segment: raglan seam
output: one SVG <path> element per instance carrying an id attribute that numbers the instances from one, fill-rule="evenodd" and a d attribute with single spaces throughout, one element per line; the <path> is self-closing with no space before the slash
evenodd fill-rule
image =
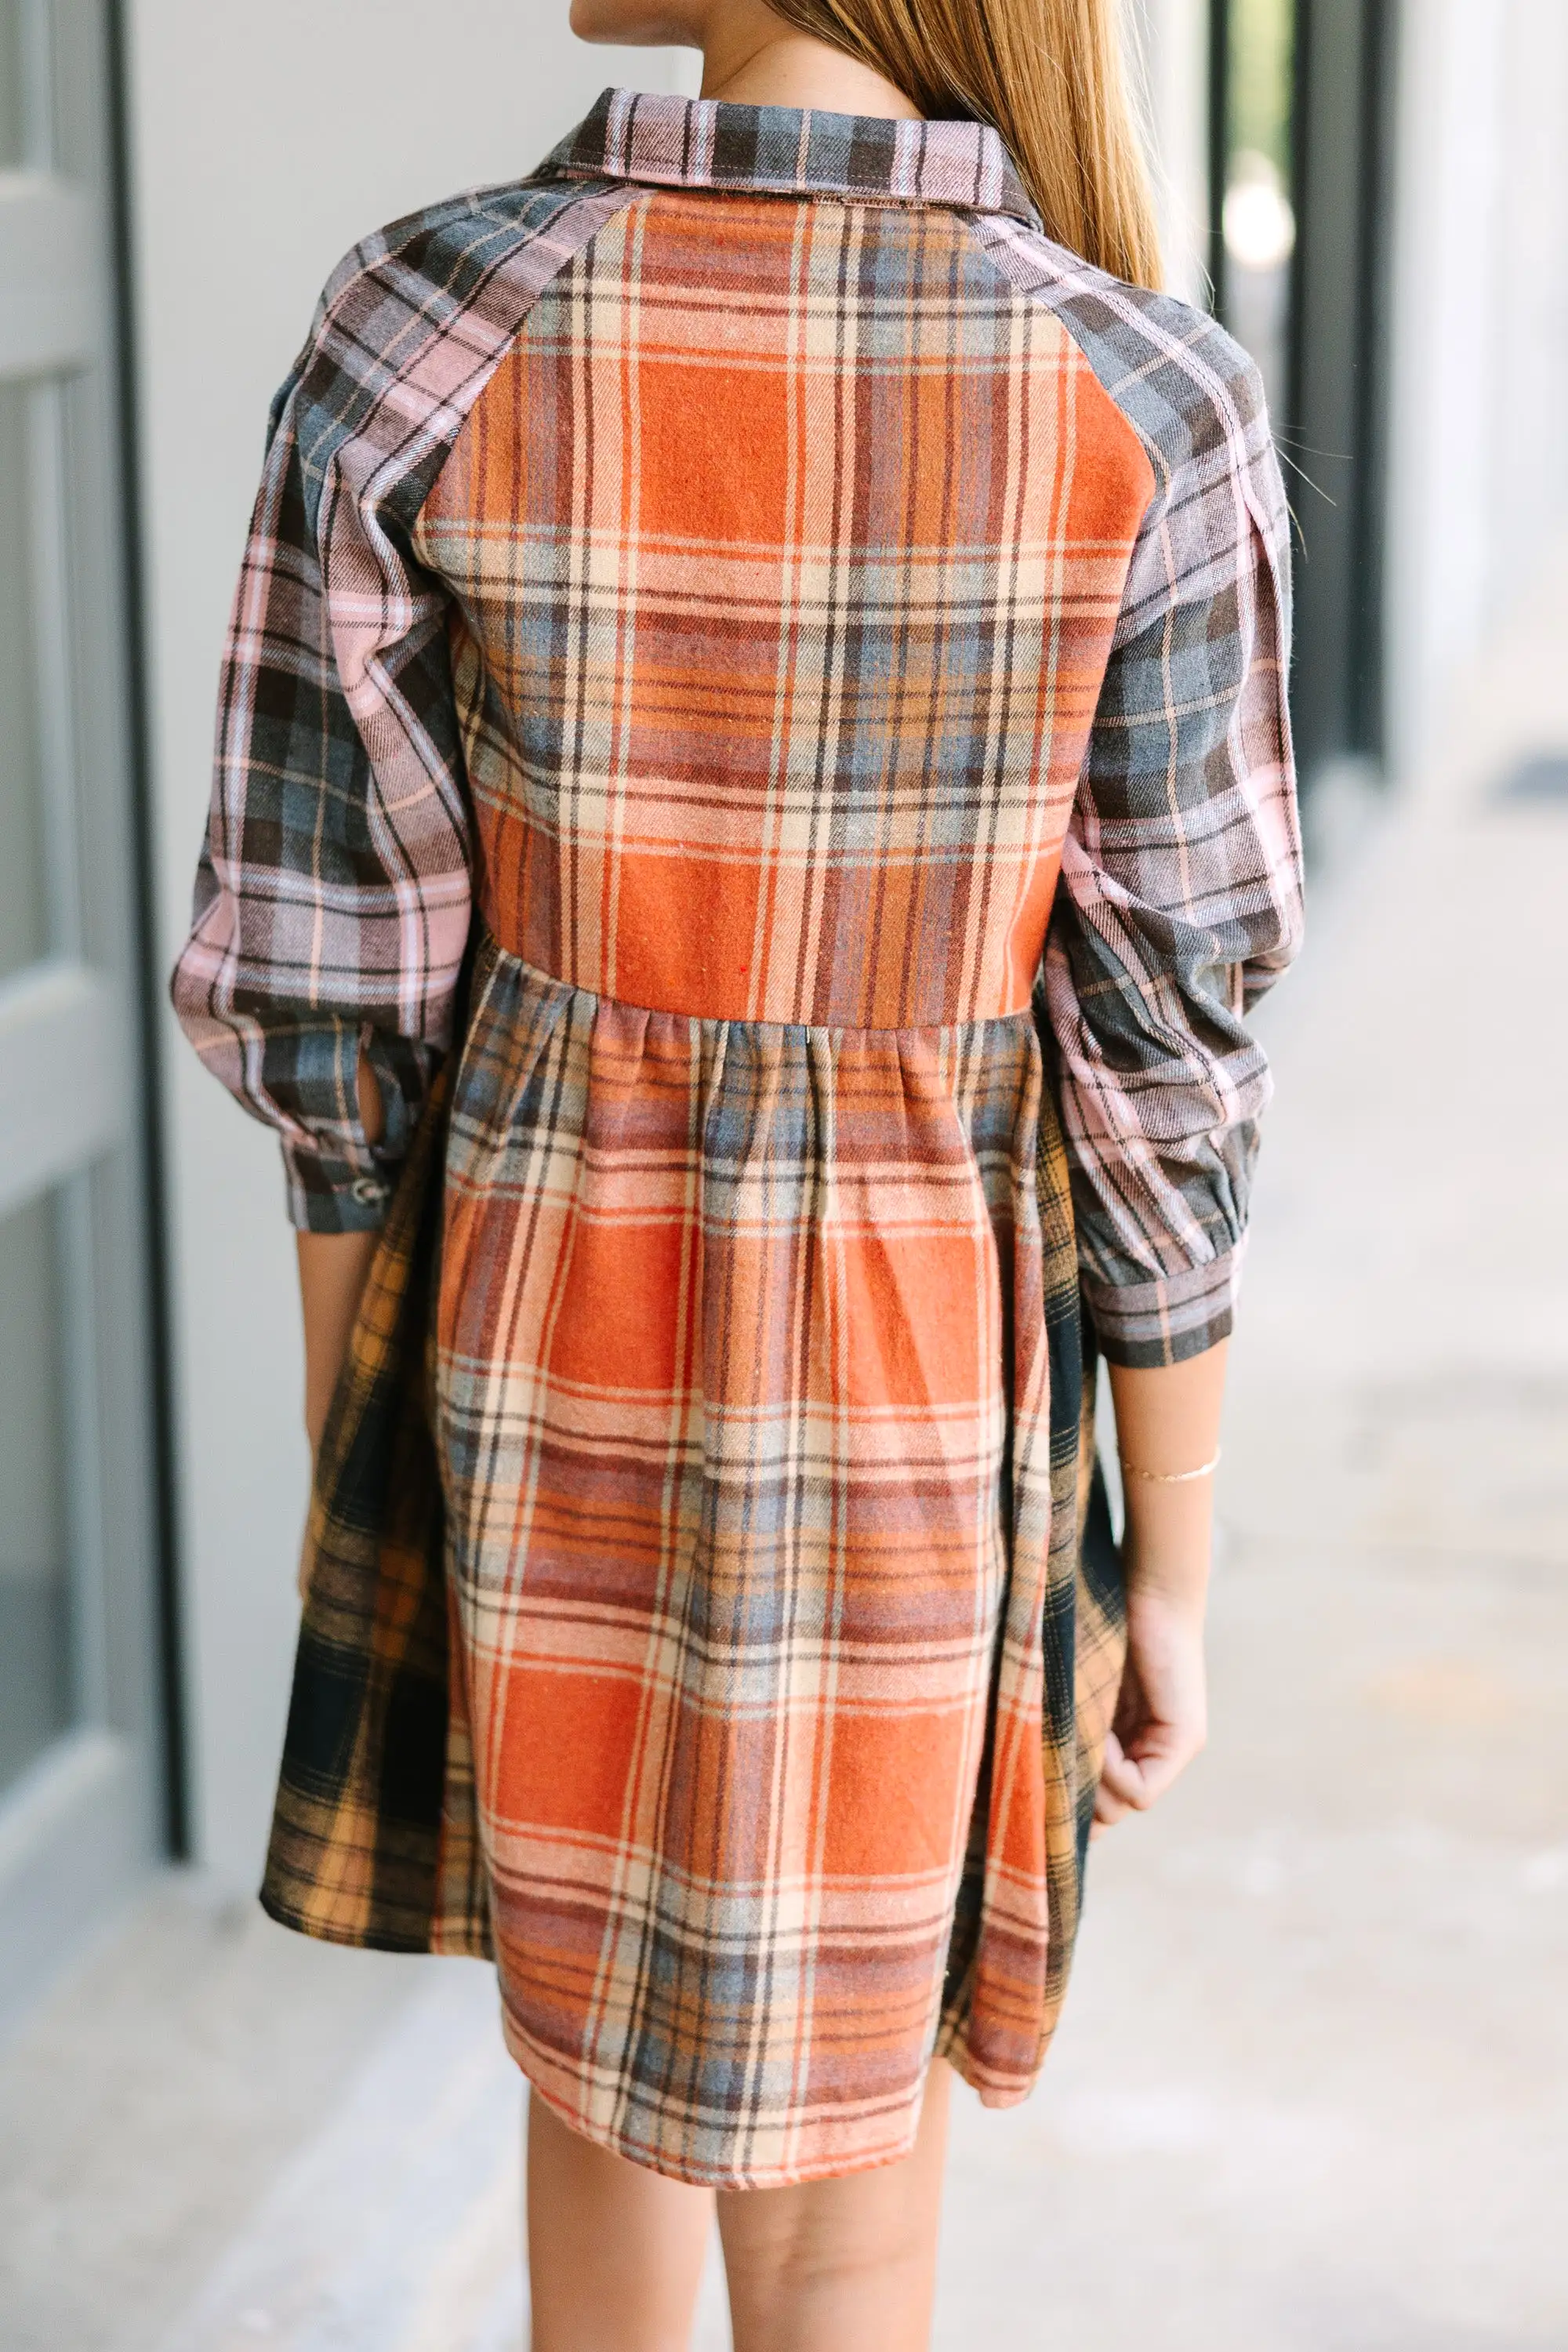
<path id="1" fill-rule="evenodd" d="M 277 403 L 268 442 L 269 468 L 279 429 L 287 424 L 305 508 L 303 521 L 330 614 L 336 566 L 331 557 L 334 514 L 346 509 L 378 562 L 409 577 L 414 600 L 404 626 L 375 650 L 382 697 L 407 711 L 404 738 L 457 834 L 467 837 L 471 821 L 463 779 L 429 740 L 421 713 L 407 704 L 401 670 L 443 624 L 438 613 L 421 610 L 422 594 L 446 602 L 446 593 L 412 546 L 412 530 L 482 393 L 521 332 L 535 301 L 638 191 L 612 181 L 577 190 L 557 185 L 562 201 L 528 224 L 529 206 L 457 197 L 363 240 L 327 281 L 308 341 Z M 458 384 L 426 394 L 417 379 L 441 348 L 493 299 L 495 286 L 541 236 L 561 240 L 547 273 L 526 292 L 509 327 L 490 310 L 496 349 L 476 350 Z M 362 336 L 355 301 L 400 304 L 416 334 L 402 363 L 385 366 L 369 395 L 343 355 Z M 456 231 L 462 240 L 446 265 L 454 275 L 475 246 L 510 231 L 461 295 L 406 257 L 413 243 Z M 357 1160 L 288 1114 L 277 1119 L 292 1202 L 306 1196 L 296 1171 L 300 1160 L 356 1169 Z M 387 779 L 350 706 L 364 756 L 366 793 L 385 811 Z M 423 1051 L 438 1047 L 424 1026 L 403 1033 Z M 361 1197 L 345 1177 L 330 1188 L 339 1202 Z M 302 1007 L 297 1026 L 337 1029 Z M 412 516 L 404 494 L 411 482 L 424 482 Z M 574 240 L 570 223 L 587 210 L 587 235 Z M 377 430 L 388 415 L 396 421 L 387 447 Z M 366 456 L 363 478 L 354 478 L 354 451 Z M 395 824 L 387 824 L 386 840 L 403 853 Z M 313 410 L 321 430 L 309 433 L 305 418 Z"/>
<path id="2" fill-rule="evenodd" d="M 1138 442 L 1153 473 L 1154 486 L 1138 525 L 1140 536 L 1156 500 L 1168 494 L 1173 467 L 1167 455 L 1123 405 L 1104 381 L 1075 325 L 1046 297 L 1046 288 L 1025 285 L 984 236 L 985 215 L 975 212 L 967 217 L 975 251 L 1016 298 L 1045 310 L 1058 324 L 1103 396 Z"/>
<path id="3" fill-rule="evenodd" d="M 1201 356 L 1199 343 L 1225 331 L 1213 320 L 1166 294 L 1151 298 L 1182 310 L 1193 320 L 1193 332 L 1184 338 L 1161 324 L 1138 300 L 1139 290 L 1075 256 L 1074 259 L 1080 289 L 1135 312 L 1134 326 L 1158 344 L 1158 363 L 1174 365 L 1223 417 L 1227 450 L 1245 453 L 1247 432 L 1226 374 Z M 1125 405 L 1117 388 L 1106 383 L 1088 344 L 1085 330 L 1068 307 L 1074 273 L 1062 268 L 1054 279 L 1030 287 L 1008 264 L 1023 236 L 1030 236 L 1051 255 L 1054 247 L 1042 229 L 1009 224 L 994 238 L 984 234 L 987 222 L 1005 220 L 1001 215 L 973 215 L 974 244 L 993 268 L 1025 299 L 1040 301 L 1060 323 L 1105 394 L 1148 451 L 1156 468 L 1156 499 L 1169 499 L 1179 467 Z M 1250 465 L 1233 456 L 1229 468 L 1249 523 L 1257 532 L 1268 563 L 1272 589 L 1281 612 L 1289 612 L 1289 600 L 1274 521 L 1258 502 Z"/>
<path id="4" fill-rule="evenodd" d="M 597 193 L 606 193 L 617 184 L 600 175 L 584 175 L 581 187 L 567 191 L 561 177 L 532 175 L 476 186 L 397 217 L 358 240 L 334 267 L 324 284 L 307 348 L 313 343 L 328 317 L 360 281 L 388 262 L 396 262 L 416 239 L 458 225 L 466 215 L 521 232 L 525 226 L 517 210 L 509 210 L 508 200 L 530 198 L 560 190 L 565 199 L 553 217 L 558 218 L 574 204 Z M 523 242 L 545 231 L 548 221 L 526 232 Z"/>
<path id="5" fill-rule="evenodd" d="M 1170 452 L 1124 402 L 1121 387 L 1155 366 L 1175 366 L 1197 396 L 1216 413 L 1225 438 L 1227 473 L 1237 498 L 1237 524 L 1257 534 L 1277 609 L 1288 614 L 1289 602 L 1274 530 L 1254 490 L 1247 421 L 1240 415 L 1229 381 L 1196 347 L 1213 326 L 1194 311 L 1192 333 L 1184 337 L 1149 314 L 1132 289 L 1085 262 L 1078 265 L 1081 289 L 1135 315 L 1125 323 L 1149 339 L 1150 357 L 1110 385 L 1096 362 L 1087 328 L 1072 312 L 1068 270 L 1034 285 L 1010 263 L 1023 260 L 1024 236 L 1047 248 L 1039 260 L 1051 267 L 1050 241 L 1039 229 L 1020 231 L 993 216 L 973 222 L 973 242 L 995 273 L 1022 299 L 1039 302 L 1056 320 L 1150 459 L 1156 487 L 1139 525 L 1139 537 L 1163 528 L 1184 460 Z M 1086 1266 L 1081 1276 L 1093 1311 L 1117 1328 L 1102 1331 L 1102 1342 L 1112 1360 L 1140 1363 L 1173 1361 L 1228 1331 L 1247 1232 L 1244 1214 L 1240 1231 L 1223 1247 L 1206 1227 L 1200 1232 L 1207 1252 L 1177 1269 L 1152 1265 L 1142 1283 L 1123 1286 Z M 1206 1306 L 1206 1311 L 1189 1322 L 1181 1312 Z M 1148 1328 L 1152 1315 L 1160 1330 L 1156 1339 Z"/>
<path id="6" fill-rule="evenodd" d="M 546 290 L 639 192 L 634 186 L 605 183 L 570 195 L 556 212 L 528 235 L 519 235 L 514 245 L 487 270 L 471 295 L 421 342 L 408 364 L 390 374 L 369 414 L 383 408 L 394 385 L 406 383 L 415 367 L 437 345 L 448 338 L 473 311 L 483 294 L 523 250 L 595 199 L 614 194 L 619 200 L 607 216 L 595 222 L 581 245 L 565 247 L 549 275 L 530 294 L 510 330 L 493 353 L 478 362 L 459 390 L 433 404 L 425 420 L 407 425 L 405 442 L 432 436 L 429 420 L 439 408 L 462 409 L 461 416 L 414 514 L 395 518 L 410 533 L 483 391 L 523 331 L 529 313 Z M 430 222 L 432 215 L 409 215 L 408 234 L 398 246 L 389 246 L 342 283 L 331 305 L 324 307 L 308 347 L 312 361 L 322 354 L 322 337 L 352 291 L 389 264 L 396 264 L 403 249 L 419 231 L 413 224 Z M 311 520 L 312 538 L 319 538 L 317 519 L 333 479 L 341 484 L 343 452 L 364 437 L 364 419 L 336 433 L 327 457 L 314 460 L 321 472 Z M 464 199 L 449 216 L 454 223 L 467 213 L 499 227 L 521 226 Z M 400 467 L 389 497 L 395 499 L 397 487 L 417 469 L 417 461 Z M 309 368 L 300 371 L 294 389 L 297 394 L 308 382 Z M 392 462 L 390 452 L 380 464 Z"/>
<path id="7" fill-rule="evenodd" d="M 1226 376 L 1201 355 L 1200 345 L 1215 340 L 1232 341 L 1215 319 L 1173 297 L 1136 287 L 1055 246 L 1043 230 L 1020 224 L 1016 228 L 1009 225 L 994 241 L 979 235 L 976 239 L 993 265 L 1023 292 L 1041 299 L 1061 321 L 1099 378 L 1100 372 L 1083 340 L 1084 329 L 1061 307 L 1078 293 L 1095 294 L 1134 313 L 1132 324 L 1160 344 L 1160 358 L 1183 368 L 1189 380 L 1225 410 L 1237 443 L 1245 443 L 1247 428 L 1235 405 Z M 1026 236 L 1042 247 L 1047 258 L 1059 251 L 1076 265 L 1077 287 L 1073 284 L 1074 272 L 1059 267 L 1054 278 L 1035 288 L 1022 286 L 1005 259 Z M 1192 332 L 1182 336 L 1160 323 L 1146 304 L 1167 306 L 1192 320 Z M 1121 405 L 1115 391 L 1106 384 L 1107 394 Z M 1255 364 L 1235 345 L 1247 367 Z"/>
<path id="8" fill-rule="evenodd" d="M 521 236 L 481 278 L 467 299 L 419 342 L 407 365 L 390 373 L 372 407 L 357 425 L 336 433 L 326 457 L 314 460 L 319 478 L 313 491 L 307 486 L 309 528 L 329 601 L 331 591 L 321 520 L 342 499 L 359 513 L 361 531 L 386 534 L 391 527 L 404 534 L 412 560 L 419 561 L 412 543 L 418 519 L 479 400 L 517 340 L 535 302 L 625 205 L 619 202 L 605 219 L 595 220 L 581 246 L 565 245 L 553 269 L 530 294 L 512 328 L 492 354 L 477 363 L 461 386 L 405 424 L 399 449 L 377 455 L 374 476 L 392 467 L 394 478 L 383 493 L 368 497 L 344 474 L 344 459 L 354 447 L 368 441 L 364 427 L 436 346 L 455 332 L 517 255 L 600 194 L 633 197 L 637 192 L 610 183 L 579 199 L 569 199 L 530 236 Z M 324 332 L 333 314 L 375 268 L 396 260 L 400 247 L 389 246 L 375 264 L 347 280 L 321 324 Z M 397 507 L 398 491 L 432 459 L 436 467 L 411 515 Z M 431 421 L 442 409 L 454 414 L 461 406 L 461 415 L 444 448 Z M 430 632 L 414 622 L 395 643 L 398 649 L 416 646 Z M 367 749 L 367 764 L 373 790 L 380 795 L 384 781 Z M 430 785 L 444 801 L 448 795 L 442 775 L 426 769 Z M 320 331 L 312 340 L 314 352 L 334 365 L 330 352 L 321 353 Z M 489 217 L 479 206 L 468 207 L 478 218 Z M 384 659 L 395 651 L 390 644 L 382 650 Z M 419 231 L 411 225 L 405 245 Z M 423 733 L 422 728 L 410 733 L 411 741 Z M 409 459 L 410 447 L 422 452 Z"/>
<path id="9" fill-rule="evenodd" d="M 418 506 L 405 524 L 412 548 L 416 542 L 423 516 L 460 443 L 469 432 L 479 410 L 498 374 L 523 341 L 533 311 L 566 272 L 591 253 L 600 235 L 619 221 L 625 213 L 658 192 L 637 184 L 601 184 L 595 194 L 609 194 L 613 186 L 623 200 L 595 223 L 582 243 L 563 253 L 558 266 L 533 291 L 505 341 L 483 369 L 483 378 L 464 408 L 463 415 L 423 494 Z M 577 206 L 575 198 L 554 219 L 560 221 Z"/>

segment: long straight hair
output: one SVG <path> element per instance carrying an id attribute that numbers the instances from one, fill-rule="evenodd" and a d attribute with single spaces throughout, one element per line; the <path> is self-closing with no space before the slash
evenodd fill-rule
<path id="1" fill-rule="evenodd" d="M 894 83 L 927 118 L 973 118 L 996 129 L 1051 236 L 1111 274 L 1154 289 L 1162 284 L 1159 247 L 1146 159 L 1130 100 L 1121 38 L 1121 0 L 768 0 L 775 15 L 848 53 Z"/>

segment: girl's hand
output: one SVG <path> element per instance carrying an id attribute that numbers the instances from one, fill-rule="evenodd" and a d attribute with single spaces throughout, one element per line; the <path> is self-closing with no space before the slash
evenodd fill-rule
<path id="1" fill-rule="evenodd" d="M 1156 1369 L 1110 1368 L 1127 1519 L 1121 1549 L 1127 1592 L 1128 1654 L 1096 1799 L 1091 1835 L 1096 1836 L 1131 1811 L 1146 1810 L 1161 1798 L 1205 1742 L 1206 1696 L 1203 1628 L 1213 1533 L 1213 1475 L 1191 1475 L 1216 1457 L 1227 1348 L 1223 1340 L 1198 1356 Z"/>
<path id="2" fill-rule="evenodd" d="M 1159 1799 L 1202 1748 L 1206 1736 L 1206 1682 L 1201 1609 L 1157 1591 L 1132 1591 L 1129 1597 L 1129 1648 L 1115 1716 L 1108 1738 L 1090 1837 L 1095 1837 L 1132 1811 L 1144 1811 Z"/>

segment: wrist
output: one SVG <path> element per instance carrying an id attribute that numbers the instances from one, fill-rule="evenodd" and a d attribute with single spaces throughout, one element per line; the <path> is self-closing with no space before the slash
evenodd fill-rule
<path id="1" fill-rule="evenodd" d="M 1168 1507 L 1142 1512 L 1129 1507 L 1122 1547 L 1123 1575 L 1130 1606 L 1135 1601 L 1152 1602 L 1201 1622 L 1204 1614 L 1212 1558 L 1212 1519 L 1208 1510 L 1176 1510 Z"/>
<path id="2" fill-rule="evenodd" d="M 1159 1564 L 1140 1569 L 1135 1565 L 1126 1580 L 1126 1603 L 1130 1620 L 1141 1615 L 1156 1619 L 1174 1629 L 1184 1627 L 1200 1633 L 1206 1617 L 1207 1573 L 1194 1573 L 1189 1566 L 1173 1570 L 1168 1564 Z"/>
<path id="3" fill-rule="evenodd" d="M 1120 1469 L 1124 1483 L 1131 1482 L 1162 1486 L 1177 1486 L 1193 1485 L 1211 1478 L 1217 1470 L 1222 1457 L 1221 1450 L 1217 1446 L 1207 1460 L 1188 1468 L 1150 1467 L 1130 1462 L 1124 1457 L 1120 1457 Z"/>

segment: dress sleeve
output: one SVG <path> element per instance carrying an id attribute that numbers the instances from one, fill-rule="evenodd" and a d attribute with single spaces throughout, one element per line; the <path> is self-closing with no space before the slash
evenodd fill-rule
<path id="1" fill-rule="evenodd" d="M 1071 1168 L 1083 1288 L 1103 1352 L 1117 1364 L 1159 1367 L 1201 1352 L 1230 1331 L 1259 1116 L 1270 1092 L 1267 1063 L 1242 1016 L 1295 953 L 1301 929 L 1300 859 L 1287 700 L 1289 616 L 1288 512 L 1256 373 L 1230 345 L 1236 372 L 1215 383 L 1179 463 L 1163 467 L 1137 542 L 1067 841 L 1042 978 Z"/>
<path id="2" fill-rule="evenodd" d="M 357 387 L 329 341 L 325 305 L 310 346 L 279 398 L 233 612 L 222 675 L 214 785 L 189 938 L 174 970 L 171 992 L 180 1022 L 205 1061 L 246 1108 L 280 1132 L 292 1222 L 328 1234 L 378 1227 L 434 1068 L 447 1045 L 468 926 L 470 827 L 447 649 L 446 595 L 415 561 L 395 494 L 396 464 L 353 432 Z M 373 1150 L 358 1116 L 355 1076 L 362 1045 L 379 1080 L 387 1113 L 384 1141 Z"/>

